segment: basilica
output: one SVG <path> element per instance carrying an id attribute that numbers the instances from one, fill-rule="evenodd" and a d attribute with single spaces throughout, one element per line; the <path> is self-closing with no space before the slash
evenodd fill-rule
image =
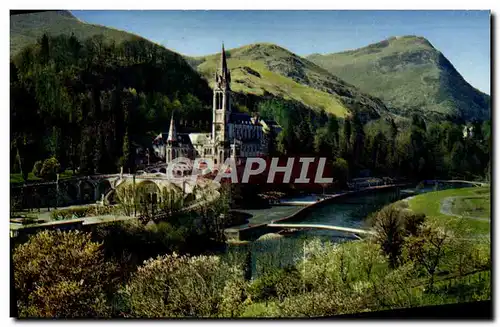
<path id="1" fill-rule="evenodd" d="M 276 135 L 281 131 L 281 127 L 273 120 L 267 120 L 244 113 L 233 112 L 231 106 L 231 90 L 230 86 L 231 80 L 230 73 L 228 68 L 224 46 L 222 46 L 220 64 L 215 74 L 215 83 L 213 91 L 213 102 L 212 129 L 211 133 L 177 133 L 175 120 L 173 115 L 171 120 L 168 133 L 162 133 L 153 140 L 153 148 L 156 155 L 164 160 L 167 164 L 178 157 L 186 157 L 192 159 L 200 157 L 212 160 L 216 166 L 224 163 L 227 158 L 231 157 L 238 163 L 243 163 L 247 157 L 266 156 L 268 149 L 268 139 L 270 135 Z"/>

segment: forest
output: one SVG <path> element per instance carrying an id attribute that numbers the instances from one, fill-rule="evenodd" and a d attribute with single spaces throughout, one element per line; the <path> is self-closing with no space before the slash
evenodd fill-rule
<path id="1" fill-rule="evenodd" d="M 68 169 L 84 174 L 116 172 L 119 166 L 133 168 L 134 146 L 150 143 L 154 136 L 166 129 L 172 112 L 176 112 L 177 119 L 186 121 L 188 126 L 196 124 L 201 120 L 207 120 L 211 115 L 208 105 L 211 93 L 207 83 L 196 74 L 180 56 L 144 40 L 126 41 L 117 45 L 98 35 L 81 42 L 74 36 L 63 36 L 51 37 L 44 35 L 37 44 L 26 48 L 11 60 L 11 165 L 13 172 L 22 172 L 24 176 L 31 172 L 36 161 L 56 157 L 61 171 Z"/>

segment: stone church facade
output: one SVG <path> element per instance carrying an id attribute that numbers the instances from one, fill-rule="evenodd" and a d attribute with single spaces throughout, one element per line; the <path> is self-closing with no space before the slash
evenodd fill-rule
<path id="1" fill-rule="evenodd" d="M 153 142 L 154 153 L 168 163 L 179 157 L 186 157 L 192 159 L 200 157 L 211 159 L 216 166 L 224 163 L 226 159 L 230 157 L 241 163 L 248 157 L 266 156 L 268 152 L 268 136 L 276 135 L 281 131 L 281 127 L 273 120 L 266 120 L 244 113 L 233 112 L 231 105 L 231 90 L 230 85 L 231 81 L 230 72 L 228 68 L 224 46 L 222 46 L 220 65 L 215 74 L 215 83 L 213 91 L 213 102 L 212 129 L 211 133 L 176 133 L 175 121 L 173 115 L 170 123 L 169 132 L 158 135 Z"/>

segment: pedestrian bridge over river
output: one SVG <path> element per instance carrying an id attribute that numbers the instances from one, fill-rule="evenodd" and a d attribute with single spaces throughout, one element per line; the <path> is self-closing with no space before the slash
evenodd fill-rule
<path id="1" fill-rule="evenodd" d="M 368 230 L 352 228 L 336 226 L 329 225 L 315 224 L 291 224 L 283 223 L 279 224 L 271 223 L 266 225 L 269 227 L 273 227 L 285 229 L 288 228 L 298 229 L 305 228 L 309 229 L 310 228 L 322 229 L 331 230 L 350 233 L 353 234 L 375 235 L 375 232 L 371 230 Z"/>

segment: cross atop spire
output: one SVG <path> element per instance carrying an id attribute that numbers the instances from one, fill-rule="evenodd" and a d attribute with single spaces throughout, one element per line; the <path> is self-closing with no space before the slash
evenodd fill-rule
<path id="1" fill-rule="evenodd" d="M 175 142 L 177 137 L 175 127 L 174 120 L 174 116 L 172 112 L 172 114 L 170 123 L 169 134 L 168 132 L 168 137 L 167 141 L 170 142 Z"/>

